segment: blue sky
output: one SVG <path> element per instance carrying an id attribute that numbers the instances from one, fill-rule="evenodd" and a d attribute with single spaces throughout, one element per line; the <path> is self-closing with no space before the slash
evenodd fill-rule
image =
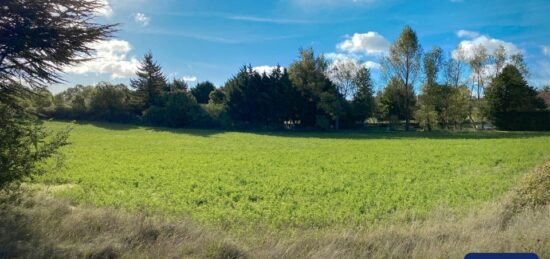
<path id="1" fill-rule="evenodd" d="M 122 23 L 113 40 L 95 44 L 97 60 L 68 69 L 65 77 L 67 84 L 53 86 L 51 90 L 57 92 L 75 84 L 92 84 L 102 81 L 128 83 L 139 59 L 150 50 L 169 78 L 185 78 L 191 85 L 198 81 L 209 80 L 220 86 L 243 65 L 261 66 L 288 65 L 297 58 L 299 47 L 313 47 L 317 53 L 324 53 L 333 58 L 345 57 L 356 58 L 369 65 L 376 75 L 376 64 L 405 25 L 411 26 L 418 34 L 422 46 L 427 50 L 434 45 L 440 46 L 449 54 L 461 43 L 465 46 L 484 45 L 489 49 L 502 44 L 511 52 L 523 52 L 532 74 L 529 80 L 534 85 L 550 84 L 550 3 L 544 0 L 518 1 L 431 0 L 425 1 L 385 0 L 249 0 L 235 1 L 191 0 L 102 0 L 109 6 L 99 12 L 98 22 Z"/>

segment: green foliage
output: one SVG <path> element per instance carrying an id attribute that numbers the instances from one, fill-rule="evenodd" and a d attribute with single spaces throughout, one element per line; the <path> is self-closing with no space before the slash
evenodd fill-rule
<path id="1" fill-rule="evenodd" d="M 280 67 L 276 69 L 269 75 L 265 74 L 261 75 L 250 67 L 243 67 L 240 72 L 226 83 L 223 89 L 227 111 L 234 123 L 239 127 L 266 128 L 282 128 L 285 120 L 292 118 L 292 111 L 291 94 L 293 90 L 290 83 L 287 72 Z"/>
<path id="2" fill-rule="evenodd" d="M 215 104 L 218 105 L 223 104 L 225 101 L 225 93 L 220 89 L 216 89 L 209 94 L 209 103 Z"/>
<path id="3" fill-rule="evenodd" d="M 358 86 L 358 89 L 351 102 L 352 106 L 352 117 L 355 122 L 359 121 L 361 124 L 365 122 L 365 120 L 372 116 L 375 110 L 375 101 L 373 96 L 374 92 L 374 86 L 371 77 L 370 71 L 366 68 L 361 68 L 357 73 L 354 79 L 354 84 Z"/>
<path id="4" fill-rule="evenodd" d="M 48 159 L 59 154 L 59 148 L 68 144 L 68 136 L 70 129 L 61 130 L 52 136 L 50 131 L 43 127 L 41 123 L 24 111 L 14 107 L 0 103 L 0 138 L 0 190 L 10 184 L 17 183 L 30 177 L 46 172 L 47 167 L 44 166 Z"/>
<path id="5" fill-rule="evenodd" d="M 168 130 L 145 128 L 129 128 L 125 125 L 101 124 L 99 126 L 81 125 L 74 129 L 71 138 L 72 145 L 66 148 L 66 168 L 56 174 L 46 175 L 37 180 L 46 183 L 62 183 L 72 186 L 62 191 L 61 195 L 79 203 L 168 212 L 175 215 L 189 214 L 196 220 L 228 229 L 264 226 L 280 229 L 287 227 L 310 228 L 360 225 L 369 226 L 374 222 L 394 219 L 400 215 L 425 215 L 442 204 L 460 210 L 492 200 L 506 192 L 523 173 L 541 162 L 550 152 L 550 135 L 542 134 L 489 132 L 467 133 L 326 133 L 243 133 L 206 130 Z M 65 128 L 66 124 L 57 122 L 46 124 L 53 129 Z"/>
<path id="6" fill-rule="evenodd" d="M 4 93 L 9 92 L 13 96 L 28 93 L 29 88 L 18 85 L 22 81 L 32 87 L 44 87 L 49 84 L 62 82 L 60 73 L 66 66 L 86 60 L 86 56 L 93 51 L 89 43 L 95 42 L 109 38 L 116 25 L 103 25 L 96 23 L 93 18 L 97 15 L 97 10 L 103 7 L 103 3 L 96 1 L 62 0 L 34 1 L 5 0 L 1 1 L 0 40 L 0 91 Z"/>
<path id="7" fill-rule="evenodd" d="M 403 81 L 396 77 L 393 77 L 380 95 L 379 100 L 381 106 L 381 110 L 384 117 L 388 120 L 391 116 L 395 116 L 401 120 L 406 119 L 409 113 L 413 112 L 416 101 L 416 98 L 412 92 L 407 92 Z"/>
<path id="8" fill-rule="evenodd" d="M 171 127 L 183 127 L 192 125 L 195 120 L 196 120 L 195 116 L 199 113 L 200 108 L 197 103 L 195 99 L 190 93 L 184 92 L 174 92 L 176 93 L 171 93 L 165 96 L 165 106 L 164 125 Z"/>
<path id="9" fill-rule="evenodd" d="M 503 72 L 496 77 L 486 91 L 485 95 L 490 113 L 504 113 L 512 111 L 534 111 L 545 107 L 541 99 L 537 96 L 538 94 L 535 89 L 529 86 L 518 69 L 511 65 L 509 65 L 504 68 Z"/>
<path id="10" fill-rule="evenodd" d="M 326 116 L 332 119 L 338 119 L 343 111 L 342 104 L 344 99 L 338 91 L 336 87 L 325 74 L 327 67 L 327 62 L 323 56 L 315 56 L 313 49 L 302 49 L 300 52 L 300 59 L 291 64 L 289 70 L 289 77 L 299 97 L 295 99 L 295 109 L 297 119 L 299 119 L 302 127 L 313 127 L 317 124 L 316 119 Z"/>
<path id="11" fill-rule="evenodd" d="M 206 81 L 207 82 L 202 82 L 197 84 L 192 90 L 191 88 L 191 93 L 195 98 L 198 103 L 203 104 L 207 104 L 209 100 L 209 96 L 212 91 L 216 90 L 215 86 L 210 82 Z"/>
<path id="12" fill-rule="evenodd" d="M 409 26 L 405 26 L 402 31 L 399 37 L 390 47 L 389 56 L 382 59 L 382 67 L 387 78 L 396 79 L 403 84 L 404 92 L 401 96 L 404 107 L 414 107 L 415 98 L 414 95 L 415 82 L 421 69 L 420 61 L 422 54 L 422 48 L 419 43 L 416 32 Z M 409 125 L 412 118 L 413 109 L 405 108 L 400 111 L 406 122 L 405 129 L 409 131 Z"/>
<path id="13" fill-rule="evenodd" d="M 471 103 L 470 101 L 471 97 L 471 93 L 469 89 L 465 86 L 452 87 L 453 92 L 448 101 L 447 111 L 446 116 L 448 120 L 447 123 L 448 126 L 452 125 L 456 129 L 462 129 L 463 124 L 467 121 L 468 116 L 470 112 Z"/>
<path id="14" fill-rule="evenodd" d="M 148 52 L 144 57 L 136 74 L 138 78 L 131 80 L 131 86 L 135 91 L 137 104 L 145 109 L 153 105 L 158 105 L 160 101 L 162 93 L 167 87 L 166 77 L 162 73 L 161 68 L 153 59 L 152 53 Z"/>
<path id="15" fill-rule="evenodd" d="M 497 127 L 504 129 L 517 129 L 532 128 L 539 123 L 540 127 L 550 123 L 545 121 L 543 113 L 540 113 L 543 117 L 538 117 L 534 111 L 545 108 L 543 100 L 539 98 L 536 90 L 528 85 L 521 73 L 514 65 L 508 65 L 503 70 L 492 82 L 486 91 L 485 96 L 489 117 Z M 527 117 L 521 118 L 518 113 L 523 113 L 523 116 L 535 116 L 531 118 Z M 521 123 L 524 123 L 523 128 Z"/>
<path id="16" fill-rule="evenodd" d="M 101 25 L 94 22 L 94 17 L 103 4 L 93 1 L 60 0 L 42 1 L 5 0 L 1 5 L 2 12 L 0 22 L 0 188 L 4 187 L 45 171 L 44 165 L 50 157 L 57 155 L 60 147 L 67 145 L 68 129 L 63 130 L 52 136 L 35 118 L 34 114 L 49 111 L 52 99 L 45 87 L 49 84 L 62 82 L 60 74 L 66 67 L 84 61 L 92 51 L 90 44 L 110 37 L 115 25 Z M 65 105 L 63 97 L 53 99 L 56 106 Z"/>
<path id="17" fill-rule="evenodd" d="M 90 110 L 93 114 L 93 119 L 111 122 L 127 122 L 131 120 L 131 113 L 129 103 L 130 105 L 131 94 L 128 88 L 123 85 L 112 85 L 108 83 L 101 83 L 96 86 L 90 99 Z M 73 109 L 75 109 L 74 102 L 73 103 Z"/>
<path id="18" fill-rule="evenodd" d="M 432 131 L 437 125 L 438 114 L 437 113 L 433 106 L 424 104 L 421 104 L 419 108 L 419 109 L 416 110 L 415 117 L 421 127 L 428 130 L 428 131 Z"/>
<path id="19" fill-rule="evenodd" d="M 178 79 L 174 79 L 173 81 L 167 84 L 167 90 L 166 88 L 165 92 L 173 92 L 180 91 L 187 92 L 189 87 L 185 80 Z"/>

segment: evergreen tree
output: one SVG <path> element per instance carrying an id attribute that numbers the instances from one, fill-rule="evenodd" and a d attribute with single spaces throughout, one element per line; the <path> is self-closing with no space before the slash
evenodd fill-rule
<path id="1" fill-rule="evenodd" d="M 544 107 L 542 100 L 538 97 L 538 93 L 534 88 L 530 87 L 522 75 L 521 71 L 513 65 L 507 65 L 499 75 L 495 78 L 487 89 L 485 95 L 487 102 L 490 116 L 493 118 L 499 113 L 516 112 L 527 112 L 536 110 Z"/>
<path id="2" fill-rule="evenodd" d="M 352 101 L 352 105 L 353 119 L 356 123 L 358 121 L 363 122 L 370 116 L 373 114 L 375 107 L 373 93 L 374 95 L 373 84 L 369 69 L 363 67 L 358 71 L 353 80 L 354 83 L 357 87 L 357 91 L 353 97 Z"/>
<path id="3" fill-rule="evenodd" d="M 131 80 L 131 87 L 135 89 L 138 105 L 144 110 L 154 105 L 158 105 L 160 102 L 160 98 L 164 90 L 167 86 L 166 77 L 162 74 L 161 67 L 153 60 L 153 56 L 150 51 L 144 57 L 136 74 L 138 78 Z"/>
<path id="4" fill-rule="evenodd" d="M 335 120 L 337 128 L 340 115 L 343 111 L 342 103 L 344 99 L 338 92 L 336 87 L 325 74 L 327 67 L 327 63 L 323 56 L 315 56 L 313 49 L 304 49 L 300 51 L 300 60 L 294 62 L 289 69 L 289 77 L 299 96 L 296 100 L 297 110 L 299 114 L 298 116 L 302 126 L 309 127 L 321 127 L 328 128 L 331 120 Z"/>

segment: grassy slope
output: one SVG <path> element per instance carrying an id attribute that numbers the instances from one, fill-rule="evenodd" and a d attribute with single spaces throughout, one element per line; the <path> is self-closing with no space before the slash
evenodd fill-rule
<path id="1" fill-rule="evenodd" d="M 332 228 L 341 225 L 367 225 L 377 220 L 415 215 L 423 215 L 443 204 L 455 208 L 463 208 L 496 198 L 510 188 L 521 173 L 532 168 L 550 154 L 550 135 L 521 133 L 437 134 L 278 133 L 241 133 L 189 130 L 176 131 L 133 127 L 121 125 L 100 124 L 76 126 L 71 138 L 73 144 L 66 149 L 67 159 L 66 169 L 38 180 L 47 183 L 72 185 L 60 194 L 78 202 L 135 209 L 140 207 L 167 212 L 173 215 L 189 214 L 194 220 L 217 227 L 234 228 L 265 226 L 276 228 Z M 65 127 L 65 123 L 53 122 L 47 124 L 52 128 Z"/>

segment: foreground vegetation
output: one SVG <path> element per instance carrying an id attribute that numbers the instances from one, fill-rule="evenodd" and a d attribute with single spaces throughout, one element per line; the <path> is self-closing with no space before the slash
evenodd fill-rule
<path id="1" fill-rule="evenodd" d="M 80 204 L 125 208 L 133 211 L 143 209 L 181 216 L 189 216 L 201 223 L 223 229 L 242 230 L 263 228 L 274 230 L 321 229 L 345 225 L 366 228 L 374 224 L 391 220 L 423 217 L 438 206 L 445 205 L 456 210 L 465 210 L 498 197 L 509 189 L 520 175 L 543 161 L 550 152 L 550 135 L 535 133 L 435 133 L 426 135 L 415 133 L 247 133 L 193 130 L 175 131 L 157 128 L 142 128 L 111 124 L 83 124 L 75 127 L 70 140 L 72 144 L 64 150 L 66 165 L 64 170 L 38 178 L 36 182 L 67 187 L 57 194 Z M 67 123 L 51 122 L 47 126 L 53 129 L 64 128 Z"/>
<path id="2" fill-rule="evenodd" d="M 0 257 L 53 258 L 81 257 L 94 258 L 178 257 L 195 258 L 397 258 L 461 258 L 471 251 L 488 251 L 499 252 L 522 251 L 536 252 L 542 258 L 550 257 L 550 192 L 550 162 L 522 177 L 511 191 L 497 201 L 484 203 L 481 209 L 471 211 L 461 217 L 444 207 L 439 207 L 425 219 L 382 224 L 369 229 L 359 230 L 350 226 L 329 231 L 281 236 L 275 233 L 261 232 L 254 238 L 235 238 L 230 231 L 217 231 L 199 226 L 185 217 L 166 217 L 140 212 L 129 213 L 114 209 L 83 206 L 75 207 L 70 201 L 51 198 L 51 194 L 63 191 L 58 187 L 45 188 L 38 185 L 26 186 L 23 193 L 1 194 L 0 219 Z"/>

